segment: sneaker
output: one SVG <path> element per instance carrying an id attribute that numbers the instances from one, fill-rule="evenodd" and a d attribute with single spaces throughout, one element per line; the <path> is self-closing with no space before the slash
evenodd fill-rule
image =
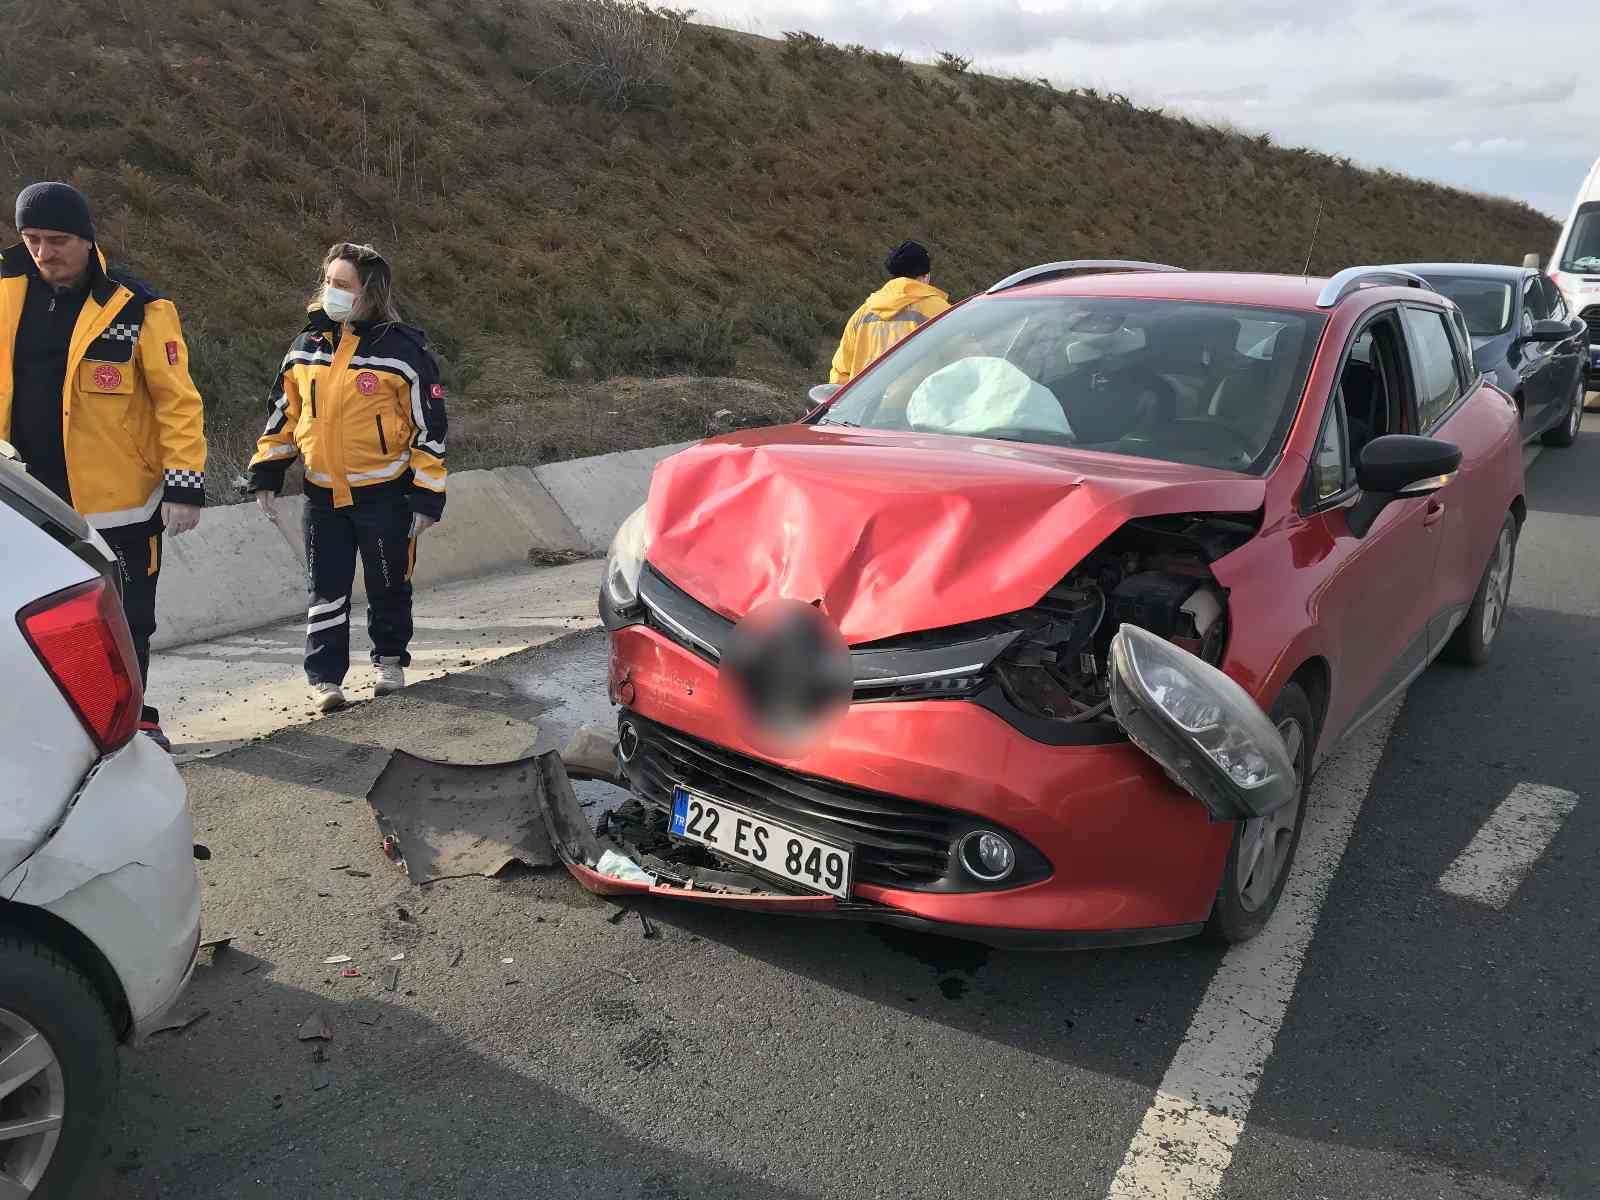
<path id="1" fill-rule="evenodd" d="M 327 682 L 321 682 L 313 686 L 314 703 L 319 712 L 328 713 L 342 708 L 347 702 L 339 685 Z"/>
<path id="2" fill-rule="evenodd" d="M 172 754 L 172 745 L 161 729 L 157 710 L 149 706 L 143 706 L 138 725 L 139 732 L 149 737 L 162 749 L 168 753 Z"/>
<path id="3" fill-rule="evenodd" d="M 379 659 L 375 661 L 377 677 L 374 687 L 374 696 L 383 696 L 402 690 L 405 686 L 404 672 L 397 659 Z"/>

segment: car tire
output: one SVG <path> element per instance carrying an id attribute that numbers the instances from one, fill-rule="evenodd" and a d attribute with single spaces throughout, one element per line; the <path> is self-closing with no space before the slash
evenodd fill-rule
<path id="1" fill-rule="evenodd" d="M 0 1060 L 35 1036 L 47 1047 L 51 1060 L 0 1101 L 0 1124 L 20 1118 L 60 1118 L 53 1145 L 46 1144 L 49 1134 L 0 1142 L 0 1181 L 13 1181 L 5 1172 L 37 1178 L 23 1184 L 22 1193 L 36 1200 L 62 1200 L 75 1195 L 95 1165 L 106 1136 L 102 1120 L 118 1084 L 117 1042 L 105 1001 L 92 983 L 49 945 L 0 930 Z M 0 1071 L 0 1091 L 7 1086 Z"/>
<path id="2" fill-rule="evenodd" d="M 1273 913 L 1291 870 L 1304 822 L 1309 790 L 1309 776 L 1316 743 L 1316 723 L 1310 700 L 1301 686 L 1292 682 L 1284 686 L 1268 715 L 1289 745 L 1298 778 L 1298 791 L 1290 806 L 1267 818 L 1237 822 L 1205 934 L 1208 939 L 1228 944 L 1243 942 L 1256 935 Z M 1270 864 L 1271 875 L 1257 875 Z"/>
<path id="3" fill-rule="evenodd" d="M 1514 516 L 1507 514 L 1473 600 L 1465 618 L 1446 645 L 1442 656 L 1456 662 L 1473 666 L 1483 665 L 1489 660 L 1508 607 L 1514 569 L 1518 527 Z"/>
<path id="4" fill-rule="evenodd" d="M 1581 424 L 1586 392 L 1586 381 L 1580 373 L 1575 393 L 1560 424 L 1544 433 L 1541 439 L 1545 445 L 1561 448 L 1568 447 L 1574 444 Z"/>

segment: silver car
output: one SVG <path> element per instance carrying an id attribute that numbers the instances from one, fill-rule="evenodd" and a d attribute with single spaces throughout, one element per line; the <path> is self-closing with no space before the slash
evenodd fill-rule
<path id="1" fill-rule="evenodd" d="M 0 443 L 0 610 L 0 800 L 0 1198 L 68 1194 L 81 1171 L 96 1158 L 107 1107 L 115 1095 L 117 1042 L 139 1039 L 161 1020 L 189 980 L 200 936 L 200 895 L 186 789 L 169 754 L 137 730 L 143 690 L 121 602 L 116 560 L 97 534 L 14 461 L 10 446 Z"/>

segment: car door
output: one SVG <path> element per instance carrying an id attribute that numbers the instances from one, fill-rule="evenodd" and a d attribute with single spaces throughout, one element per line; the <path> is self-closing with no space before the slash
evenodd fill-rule
<path id="1" fill-rule="evenodd" d="M 1571 338 L 1550 345 L 1550 368 L 1554 397 L 1553 410 L 1549 424 L 1554 427 L 1568 416 L 1567 406 L 1571 401 L 1585 367 L 1588 354 L 1588 336 L 1586 328 L 1574 324 L 1575 333 Z M 1539 276 L 1538 281 L 1548 303 L 1551 320 L 1571 324 L 1575 321 L 1560 291 L 1548 277 Z"/>
<path id="2" fill-rule="evenodd" d="M 1551 425 L 1557 400 L 1552 371 L 1552 344 L 1527 340 L 1536 322 L 1548 319 L 1550 311 L 1548 296 L 1540 286 L 1540 276 L 1528 273 L 1523 280 L 1521 307 L 1515 331 L 1517 338 L 1513 352 L 1520 356 L 1519 372 L 1522 382 L 1523 413 L 1522 418 L 1522 436 L 1525 440 Z"/>
<path id="3" fill-rule="evenodd" d="M 1364 442 L 1380 435 L 1413 431 L 1412 372 L 1398 310 L 1387 308 L 1366 322 L 1347 346 L 1339 377 L 1341 384 L 1327 406 L 1302 505 L 1313 528 L 1313 538 L 1335 548 L 1321 568 L 1329 571 L 1315 602 L 1317 624 L 1331 631 L 1340 683 L 1327 717 L 1329 730 L 1341 730 L 1367 714 L 1425 666 L 1429 651 L 1429 622 L 1433 611 L 1432 579 L 1439 542 L 1437 522 L 1428 497 L 1400 500 L 1388 505 L 1361 539 L 1350 531 L 1346 511 L 1356 502 L 1355 463 Z M 1369 402 L 1364 391 L 1370 383 L 1376 403 Z"/>
<path id="4" fill-rule="evenodd" d="M 1504 514 L 1495 509 L 1497 493 L 1487 475 L 1506 437 L 1505 416 L 1497 420 L 1490 406 L 1506 404 L 1502 394 L 1486 388 L 1470 362 L 1470 346 L 1463 345 L 1448 313 L 1430 306 L 1408 305 L 1403 308 L 1407 347 L 1413 377 L 1414 431 L 1451 443 L 1462 451 L 1462 462 L 1454 478 L 1436 493 L 1414 502 L 1424 508 L 1423 519 L 1435 535 L 1434 568 L 1428 591 L 1429 653 L 1437 653 L 1470 603 Z"/>

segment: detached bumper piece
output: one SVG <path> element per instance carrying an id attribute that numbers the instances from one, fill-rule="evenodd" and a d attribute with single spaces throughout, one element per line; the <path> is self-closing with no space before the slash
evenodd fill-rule
<path id="1" fill-rule="evenodd" d="M 669 814 L 635 795 L 605 817 L 597 833 L 584 814 L 572 786 L 572 778 L 629 786 L 608 757 L 608 733 L 586 728 L 562 753 L 551 752 L 506 763 L 474 765 L 448 764 L 396 752 L 372 792 L 375 814 L 398 861 L 416 879 L 446 878 L 451 871 L 489 875 L 513 858 L 532 865 L 560 863 L 589 892 L 615 898 L 652 896 L 763 912 L 868 921 L 1009 948 L 1066 949 L 1147 944 L 1192 936 L 1199 925 L 1121 930 L 1065 931 L 983 926 L 932 920 L 881 904 L 788 890 L 785 885 L 725 863 L 700 846 L 668 835 Z M 451 861 L 453 846 L 436 845 L 443 829 L 462 835 L 457 818 L 475 817 L 476 832 L 467 840 L 485 843 L 489 858 L 482 862 Z M 429 810 L 432 820 L 405 820 L 411 809 Z"/>

